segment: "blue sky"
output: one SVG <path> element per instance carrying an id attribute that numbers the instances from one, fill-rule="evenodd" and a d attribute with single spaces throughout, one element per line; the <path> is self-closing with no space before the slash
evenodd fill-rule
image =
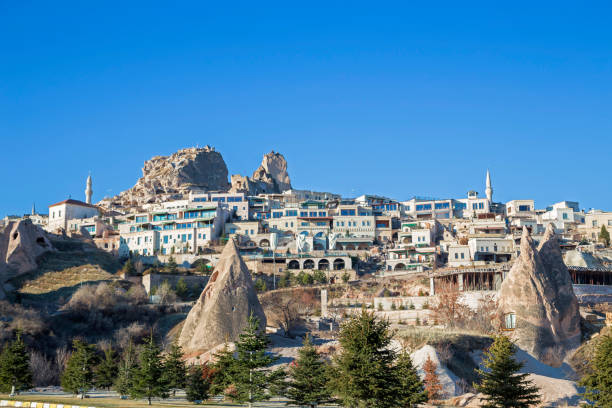
<path id="1" fill-rule="evenodd" d="M 462 198 L 470 188 L 483 192 L 485 171 L 490 167 L 497 201 L 534 197 L 539 208 L 563 199 L 580 201 L 581 206 L 612 210 L 611 160 L 612 146 L 612 44 L 611 5 L 601 2 L 513 2 L 463 2 L 409 3 L 306 2 L 302 8 L 273 2 L 177 2 L 51 2 L 0 2 L 0 170 L 3 177 L 0 216 L 28 212 L 34 200 L 39 209 L 69 196 L 82 199 L 87 172 L 94 174 L 94 201 L 131 187 L 140 176 L 143 162 L 154 155 L 166 155 L 184 147 L 210 144 L 223 154 L 231 174 L 252 174 L 264 153 L 274 149 L 286 155 L 294 187 L 339 192 L 349 197 L 371 192 L 406 200 L 415 195 Z"/>

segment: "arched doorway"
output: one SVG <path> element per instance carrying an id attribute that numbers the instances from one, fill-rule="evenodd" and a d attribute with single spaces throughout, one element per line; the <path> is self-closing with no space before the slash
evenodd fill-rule
<path id="1" fill-rule="evenodd" d="M 295 270 L 300 269 L 300 265 L 298 261 L 296 260 L 293 260 L 289 261 L 287 268 Z"/>
<path id="2" fill-rule="evenodd" d="M 340 270 L 345 269 L 345 263 L 343 259 L 339 259 L 339 258 L 334 260 L 333 265 L 334 270 Z"/>
<path id="3" fill-rule="evenodd" d="M 318 264 L 318 269 L 321 270 L 329 270 L 330 268 L 330 264 L 328 260 L 326 259 L 321 259 Z"/>
<path id="4" fill-rule="evenodd" d="M 395 265 L 394 270 L 398 271 L 399 270 L 405 270 L 406 268 L 405 264 L 401 263 L 399 263 Z"/>
<path id="5" fill-rule="evenodd" d="M 307 259 L 304 263 L 303 269 L 314 269 L 315 265 L 315 264 L 314 260 L 310 259 Z"/>
<path id="6" fill-rule="evenodd" d="M 270 243 L 268 239 L 263 239 L 259 242 L 259 246 L 263 248 L 265 247 L 266 248 L 270 247 Z"/>

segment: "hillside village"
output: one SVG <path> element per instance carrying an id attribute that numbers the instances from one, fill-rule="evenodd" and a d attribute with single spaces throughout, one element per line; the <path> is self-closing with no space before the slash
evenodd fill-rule
<path id="1" fill-rule="evenodd" d="M 474 373 L 494 334 L 503 333 L 519 347 L 533 382 L 540 387 L 544 406 L 577 405 L 581 398 L 576 380 L 585 372 L 584 356 L 592 352 L 593 342 L 612 325 L 612 252 L 609 232 L 612 228 L 612 212 L 581 209 L 578 201 L 561 201 L 539 209 L 528 196 L 505 202 L 495 202 L 494 173 L 483 169 L 482 191 L 468 191 L 464 197 L 445 198 L 417 197 L 402 201 L 373 194 L 355 197 L 293 188 L 287 162 L 281 153 L 268 152 L 251 176 L 230 175 L 222 156 L 211 146 L 183 149 L 169 156 L 157 156 L 143 164 L 143 175 L 131 189 L 94 203 L 95 177 L 87 176 L 83 200 L 61 197 L 41 214 L 34 207 L 29 215 L 4 217 L 0 225 L 0 297 L 3 317 L 0 321 L 0 342 L 7 341 L 18 327 L 47 376 L 35 375 L 38 386 L 58 385 L 64 355 L 76 335 L 91 343 L 123 350 L 130 341 L 139 341 L 152 332 L 167 351 L 173 343 L 181 345 L 187 363 L 209 361 L 229 343 L 236 342 L 251 316 L 257 316 L 262 330 L 268 333 L 281 364 L 291 364 L 306 334 L 310 336 L 321 353 L 330 359 L 339 348 L 338 333 L 344 322 L 365 310 L 394 328 L 393 347 L 408 349 L 421 375 L 427 359 L 435 361 L 441 385 L 440 398 L 454 406 L 479 406 L 481 397 L 471 384 L 477 379 Z"/>

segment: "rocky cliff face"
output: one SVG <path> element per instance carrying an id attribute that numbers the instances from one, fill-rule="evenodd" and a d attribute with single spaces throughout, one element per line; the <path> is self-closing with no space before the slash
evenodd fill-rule
<path id="1" fill-rule="evenodd" d="M 247 323 L 248 316 L 252 313 L 260 319 L 260 327 L 265 331 L 266 319 L 262 306 L 259 301 L 248 269 L 243 261 L 233 240 L 229 240 L 223 251 L 207 285 L 187 317 L 179 337 L 179 343 L 189 357 L 203 354 L 223 343 L 236 341 Z"/>
<path id="2" fill-rule="evenodd" d="M 570 276 L 562 258 L 558 241 L 550 224 L 538 249 L 536 249 L 528 231 L 524 228 L 520 246 L 521 253 L 502 284 L 498 298 L 500 315 L 514 313 L 516 317 L 516 328 L 507 333 L 517 345 L 539 360 L 552 365 L 560 365 L 567 354 L 579 346 L 581 336 L 578 303 L 574 293 Z"/>
<path id="3" fill-rule="evenodd" d="M 0 299 L 4 297 L 3 285 L 7 280 L 19 275 L 29 272 L 37 267 L 36 259 L 43 253 L 54 249 L 45 232 L 26 218 L 26 220 L 12 221 L 0 230 Z"/>
<path id="4" fill-rule="evenodd" d="M 221 154 L 211 147 L 207 146 L 203 148 L 189 148 L 181 150 L 169 156 L 157 156 L 145 162 L 142 171 L 143 175 L 132 188 L 122 192 L 115 197 L 102 199 L 97 205 L 108 208 L 121 208 L 139 206 L 145 204 L 186 198 L 190 191 L 224 191 L 243 192 L 249 195 L 256 195 L 262 193 L 280 193 L 292 187 L 287 170 L 287 163 L 285 159 L 280 153 L 272 152 L 265 154 L 261 164 L 252 177 L 237 175 L 231 175 L 231 185 L 228 181 L 228 170 Z"/>
<path id="5" fill-rule="evenodd" d="M 273 151 L 264 155 L 261 164 L 255 171 L 251 177 L 236 175 L 232 175 L 231 180 L 231 191 L 236 192 L 243 192 L 249 195 L 255 195 L 263 193 L 280 193 L 292 188 L 290 178 L 287 169 L 287 162 L 282 154 Z"/>
<path id="6" fill-rule="evenodd" d="M 103 200 L 98 204 L 107 207 L 126 207 L 183 198 L 192 190 L 215 191 L 227 191 L 230 186 L 228 182 L 228 170 L 222 156 L 214 148 L 207 146 L 203 148 L 189 148 L 181 150 L 169 156 L 157 156 L 145 162 L 142 171 L 143 175 L 137 182 L 135 186 L 110 199 Z"/>

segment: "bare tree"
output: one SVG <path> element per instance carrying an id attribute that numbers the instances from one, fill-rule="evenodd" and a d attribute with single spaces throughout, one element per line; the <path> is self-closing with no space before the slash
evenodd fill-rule
<path id="1" fill-rule="evenodd" d="M 291 331 L 298 327 L 302 323 L 301 312 L 301 304 L 297 298 L 294 290 L 289 291 L 270 291 L 261 297 L 261 302 L 267 317 L 269 321 L 277 324 L 285 332 L 287 336 L 291 336 Z"/>
<path id="2" fill-rule="evenodd" d="M 38 351 L 32 351 L 30 354 L 30 367 L 32 374 L 32 378 L 34 386 L 46 386 L 58 384 L 60 373 L 58 366 L 50 359 L 48 358 L 42 353 Z"/>
<path id="3" fill-rule="evenodd" d="M 459 327 L 463 325 L 467 319 L 469 319 L 471 312 L 468 306 L 460 302 L 461 291 L 460 292 L 457 284 L 447 282 L 449 283 L 442 283 L 439 288 L 436 288 L 437 303 L 435 305 L 432 309 L 433 313 L 433 317 L 438 323 L 443 324 L 448 327 Z"/>

